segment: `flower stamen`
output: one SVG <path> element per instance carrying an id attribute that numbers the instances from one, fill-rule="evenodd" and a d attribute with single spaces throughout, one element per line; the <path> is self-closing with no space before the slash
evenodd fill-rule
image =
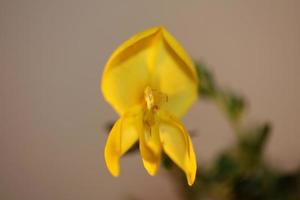
<path id="1" fill-rule="evenodd" d="M 168 102 L 168 96 L 165 94 L 159 91 L 155 90 L 148 86 L 147 86 L 144 92 L 144 96 L 146 104 L 148 110 L 152 110 L 154 111 L 158 110 L 161 104 L 164 103 Z"/>

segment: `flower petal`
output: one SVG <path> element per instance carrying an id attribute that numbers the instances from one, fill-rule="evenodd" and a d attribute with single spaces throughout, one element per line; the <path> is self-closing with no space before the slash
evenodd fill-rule
<path id="1" fill-rule="evenodd" d="M 192 61 L 188 55 L 172 35 L 162 27 L 155 27 L 135 35 L 124 43 L 113 53 L 105 67 L 101 86 L 104 97 L 114 108 L 117 112 L 121 115 L 130 109 L 134 105 L 140 104 L 144 101 L 143 97 L 143 93 L 146 87 L 149 86 L 162 92 L 168 95 L 169 102 L 163 106 L 165 109 L 178 117 L 182 116 L 195 100 L 197 96 L 197 90 L 198 80 L 195 68 Z"/>
<path id="2" fill-rule="evenodd" d="M 185 172 L 189 185 L 192 185 L 194 183 L 196 174 L 197 166 L 193 146 L 190 138 L 186 130 L 179 120 L 175 117 L 167 113 L 160 113 L 161 120 L 160 127 L 159 132 L 160 130 L 160 136 L 164 152 Z"/>
<path id="3" fill-rule="evenodd" d="M 123 43 L 112 55 L 106 65 L 104 71 L 101 85 L 103 94 L 105 98 L 114 108 L 120 115 L 129 110 L 131 107 L 141 103 L 143 99 L 144 90 L 148 84 L 149 80 L 149 61 L 151 57 L 152 51 L 151 47 L 153 39 L 153 37 L 159 29 L 156 27 L 134 35 L 132 38 L 131 38 Z"/>
<path id="4" fill-rule="evenodd" d="M 156 159 L 156 160 L 152 162 L 148 162 L 147 160 L 143 159 L 143 163 L 145 168 L 150 175 L 153 176 L 155 175 L 159 168 L 160 164 L 160 158 Z"/>
<path id="5" fill-rule="evenodd" d="M 140 150 L 143 161 L 144 166 L 148 173 L 153 176 L 157 171 L 159 167 L 161 155 L 162 146 L 161 145 L 158 129 L 158 127 L 155 123 L 152 127 L 146 127 L 148 126 L 144 124 L 143 129 L 143 131 L 141 131 L 139 140 L 140 144 Z"/>
<path id="6" fill-rule="evenodd" d="M 197 93 L 198 81 L 196 70 L 194 65 L 192 61 L 188 55 L 181 46 L 172 35 L 163 28 L 162 28 L 160 33 L 160 37 L 157 38 L 155 44 L 152 45 L 155 46 L 155 58 L 154 64 L 155 68 L 153 69 L 152 82 L 155 88 L 164 93 L 168 95 L 168 103 L 164 104 L 162 108 L 166 110 L 174 115 L 178 117 L 182 116 L 192 104 L 193 104 L 197 97 Z"/>
<path id="7" fill-rule="evenodd" d="M 135 123 L 136 119 L 133 117 L 129 117 L 125 116 L 121 118 L 114 124 L 114 125 L 108 137 L 107 142 L 105 148 L 104 155 L 107 167 L 113 176 L 118 176 L 120 171 L 119 166 L 119 160 L 122 155 L 127 152 L 130 147 L 138 140 L 138 134 Z"/>

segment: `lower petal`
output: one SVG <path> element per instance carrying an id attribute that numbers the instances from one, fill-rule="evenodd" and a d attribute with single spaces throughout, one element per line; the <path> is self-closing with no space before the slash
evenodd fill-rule
<path id="1" fill-rule="evenodd" d="M 148 160 L 143 159 L 143 163 L 145 168 L 150 175 L 153 176 L 155 175 L 159 167 L 160 163 L 160 158 L 152 162 L 146 161 Z"/>
<path id="2" fill-rule="evenodd" d="M 132 145 L 138 140 L 138 133 L 136 128 L 135 117 L 122 117 L 115 123 L 108 137 L 105 148 L 104 155 L 107 167 L 112 175 L 114 176 L 118 176 L 120 171 L 119 166 L 119 160 L 122 155 L 127 152 Z"/>
<path id="3" fill-rule="evenodd" d="M 164 112 L 160 112 L 160 119 L 161 121 L 159 129 L 162 145 L 165 152 L 173 161 L 175 163 L 184 171 L 187 177 L 188 183 L 190 185 L 194 184 L 196 174 L 197 166 L 193 146 L 190 138 L 186 130 L 180 121 L 176 117 Z"/>
<path id="4" fill-rule="evenodd" d="M 143 128 L 140 133 L 140 137 L 139 141 L 140 143 L 140 150 L 143 161 L 144 166 L 148 173 L 153 176 L 157 171 L 159 167 L 161 155 L 161 151 L 162 149 L 157 125 L 154 125 L 150 127 L 148 127 L 145 125 L 143 125 Z"/>

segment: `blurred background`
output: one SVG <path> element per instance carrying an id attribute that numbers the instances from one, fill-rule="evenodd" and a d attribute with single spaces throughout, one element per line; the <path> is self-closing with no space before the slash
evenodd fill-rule
<path id="1" fill-rule="evenodd" d="M 126 1 L 104 1 L 98 0 L 78 1 L 74 0 L 34 1 L 0 0 L 0 175 L 0 199 L 10 200 L 57 199 L 110 199 L 114 200 L 134 197 L 138 199 L 180 199 L 168 172 L 161 167 L 157 176 L 150 177 L 144 169 L 139 154 L 134 154 L 124 157 L 121 162 L 121 176 L 116 179 L 109 174 L 104 162 L 103 151 L 107 136 L 106 123 L 117 119 L 117 115 L 104 100 L 99 89 L 99 84 L 103 67 L 113 50 L 122 42 L 134 34 L 155 25 L 164 25 L 181 43 L 194 59 L 204 61 L 214 73 L 219 83 L 238 92 L 246 97 L 249 106 L 246 112 L 246 119 L 251 122 L 262 121 L 270 121 L 273 125 L 273 132 L 266 148 L 266 158 L 274 166 L 288 171 L 297 168 L 300 163 L 300 141 L 299 137 L 300 109 L 299 75 L 300 71 L 300 2 L 296 0 L 211 1 L 193 0 L 183 2 L 178 0 Z M 197 133 L 193 140 L 200 165 L 208 165 L 216 155 L 235 140 L 229 125 L 215 105 L 200 99 L 183 119 L 187 128 Z"/>

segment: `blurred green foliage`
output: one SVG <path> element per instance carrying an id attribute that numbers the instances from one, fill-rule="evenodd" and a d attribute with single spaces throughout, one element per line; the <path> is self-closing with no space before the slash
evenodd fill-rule
<path id="1" fill-rule="evenodd" d="M 198 90 L 200 97 L 209 100 L 214 101 L 225 113 L 231 122 L 235 122 L 239 120 L 241 115 L 244 111 L 246 104 L 245 105 L 245 100 L 240 96 L 231 91 L 227 90 L 224 89 L 218 86 L 213 77 L 211 72 L 207 70 L 204 64 L 199 62 L 196 65 L 197 72 L 200 82 L 198 89 Z"/>
<path id="2" fill-rule="evenodd" d="M 264 158 L 264 150 L 271 133 L 271 126 L 268 122 L 249 127 L 242 127 L 240 122 L 246 107 L 245 100 L 239 95 L 231 91 L 225 90 L 216 83 L 212 74 L 203 63 L 197 63 L 197 70 L 200 81 L 199 92 L 200 99 L 203 99 L 214 102 L 225 114 L 229 122 L 233 124 L 233 131 L 237 137 L 234 143 L 222 152 L 209 167 L 198 166 L 197 177 L 194 185 L 190 188 L 186 183 L 185 176 L 167 157 L 163 163 L 173 174 L 176 178 L 179 188 L 182 193 L 183 199 L 190 199 L 235 200 L 300 200 L 300 168 L 296 171 L 288 173 L 272 167 Z"/>

